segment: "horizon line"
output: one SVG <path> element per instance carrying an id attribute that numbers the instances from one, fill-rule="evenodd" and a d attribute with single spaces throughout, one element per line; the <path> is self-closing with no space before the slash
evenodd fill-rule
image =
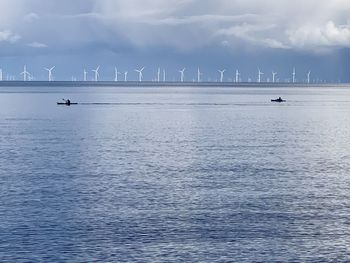
<path id="1" fill-rule="evenodd" d="M 162 87 L 166 86 L 175 87 L 294 87 L 324 87 L 331 86 L 329 87 L 338 86 L 349 86 L 350 83 L 344 82 L 330 82 L 314 83 L 298 82 L 294 83 L 290 82 L 221 82 L 194 82 L 186 81 L 188 82 L 174 81 L 162 81 L 158 82 L 152 81 L 87 81 L 80 80 L 78 81 L 64 80 L 60 81 L 54 80 L 55 81 L 33 80 L 29 81 L 19 80 L 0 80 L 0 86 L 3 87 L 10 86 L 14 87 L 21 86 L 48 86 L 57 87 L 61 86 L 84 87 L 82 86 L 91 87 L 97 87 L 101 86 L 108 87 Z"/>

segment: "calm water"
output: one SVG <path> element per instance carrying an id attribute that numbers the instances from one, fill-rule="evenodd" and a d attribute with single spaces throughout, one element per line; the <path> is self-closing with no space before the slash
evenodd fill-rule
<path id="1" fill-rule="evenodd" d="M 192 88 L 128 88 L 0 88 L 0 262 L 301 262 L 346 262 L 350 259 L 350 88 L 284 88 L 278 89 Z M 85 104 L 68 107 L 55 105 L 57 100 L 68 98 Z M 280 96 L 289 100 L 284 104 L 272 104 L 268 100 Z"/>

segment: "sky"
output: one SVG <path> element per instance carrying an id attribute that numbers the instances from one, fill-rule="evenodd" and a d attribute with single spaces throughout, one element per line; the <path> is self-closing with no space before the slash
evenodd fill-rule
<path id="1" fill-rule="evenodd" d="M 219 79 L 218 69 L 226 69 L 225 80 L 231 81 L 237 68 L 241 73 L 242 79 L 256 81 L 258 68 L 265 73 L 263 79 L 267 80 L 272 78 L 272 71 L 278 71 L 278 78 L 282 81 L 290 79 L 295 66 L 299 82 L 305 80 L 307 72 L 311 70 L 313 80 L 339 82 L 350 82 L 350 0 L 144 0 L 0 0 L 0 66 L 5 74 L 19 78 L 25 64 L 38 81 L 47 79 L 47 72 L 42 68 L 56 66 L 53 75 L 56 80 L 70 80 L 73 76 L 79 80 L 83 78 L 83 70 L 87 69 L 89 80 L 94 76 L 91 70 L 101 64 L 100 75 L 102 80 L 114 80 L 114 66 L 121 72 L 128 71 L 130 80 L 136 80 L 138 76 L 134 69 L 145 67 L 144 76 L 146 81 L 154 79 L 158 68 L 166 69 L 168 80 L 179 80 L 180 76 L 179 70 L 186 67 L 185 80 L 191 81 L 195 78 L 198 66 L 203 73 L 203 79 L 215 81 Z"/>

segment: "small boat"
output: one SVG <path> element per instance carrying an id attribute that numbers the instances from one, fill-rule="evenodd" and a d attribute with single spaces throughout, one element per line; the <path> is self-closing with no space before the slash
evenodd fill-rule
<path id="1" fill-rule="evenodd" d="M 61 102 L 57 102 L 57 105 L 64 105 L 68 106 L 72 105 L 76 105 L 79 103 L 75 103 Z"/>
<path id="2" fill-rule="evenodd" d="M 286 102 L 286 100 L 284 100 L 280 97 L 277 99 L 271 99 L 271 102 L 278 102 L 279 103 Z"/>
<path id="3" fill-rule="evenodd" d="M 67 99 L 63 99 L 63 102 L 57 102 L 57 105 L 64 105 L 68 106 L 72 105 L 76 105 L 79 103 L 72 103 L 69 99 L 65 100 Z"/>

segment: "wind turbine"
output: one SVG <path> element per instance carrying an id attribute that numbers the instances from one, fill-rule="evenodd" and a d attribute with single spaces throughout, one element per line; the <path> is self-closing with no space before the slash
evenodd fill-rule
<path id="1" fill-rule="evenodd" d="M 143 70 L 146 68 L 144 67 L 143 67 L 139 70 L 135 69 L 135 72 L 139 73 L 139 82 L 142 82 L 143 76 Z"/>
<path id="2" fill-rule="evenodd" d="M 159 68 L 158 67 L 157 76 L 157 82 L 160 82 L 161 69 Z"/>
<path id="3" fill-rule="evenodd" d="M 48 70 L 48 81 L 52 81 L 53 79 L 53 77 L 52 72 L 55 67 L 56 66 L 51 67 L 50 69 L 48 68 L 44 68 L 47 72 Z"/>
<path id="4" fill-rule="evenodd" d="M 33 81 L 34 80 L 34 76 L 33 75 L 29 73 L 28 79 L 29 81 Z"/>
<path id="5" fill-rule="evenodd" d="M 118 75 L 122 73 L 118 72 L 118 70 L 115 66 L 115 82 L 118 82 Z"/>
<path id="6" fill-rule="evenodd" d="M 163 69 L 163 82 L 166 82 L 166 71 L 167 70 Z"/>
<path id="7" fill-rule="evenodd" d="M 27 81 L 27 77 L 31 76 L 30 75 L 30 74 L 27 70 L 26 64 L 24 67 L 24 71 L 21 73 L 19 74 L 23 75 L 23 81 Z"/>
<path id="8" fill-rule="evenodd" d="M 293 77 L 292 82 L 295 83 L 296 81 L 296 71 L 294 66 L 293 71 Z"/>
<path id="9" fill-rule="evenodd" d="M 85 68 L 84 71 L 84 81 L 87 81 L 87 72 Z"/>
<path id="10" fill-rule="evenodd" d="M 100 66 L 99 66 L 94 70 L 91 71 L 95 73 L 95 80 L 97 83 L 99 76 L 99 72 Z"/>
<path id="11" fill-rule="evenodd" d="M 222 70 L 218 70 L 218 71 L 220 74 L 220 82 L 222 83 L 224 78 L 224 74 L 226 71 L 226 69 Z"/>
<path id="12" fill-rule="evenodd" d="M 183 69 L 178 71 L 181 75 L 181 79 L 180 77 L 181 82 L 184 82 L 184 74 L 186 70 L 186 68 Z"/>
<path id="13" fill-rule="evenodd" d="M 261 83 L 262 78 L 261 80 L 262 75 L 264 75 L 263 71 L 262 73 L 259 67 L 258 69 L 258 83 Z"/>
<path id="14" fill-rule="evenodd" d="M 198 66 L 197 75 L 197 82 L 201 82 L 201 76 L 204 74 L 202 73 L 201 73 L 200 69 Z"/>
<path id="15" fill-rule="evenodd" d="M 272 82 L 275 83 L 276 82 L 276 78 L 277 72 L 274 72 L 273 70 L 272 75 Z"/>
<path id="16" fill-rule="evenodd" d="M 311 72 L 310 70 L 307 74 L 307 83 L 310 84 L 310 78 Z"/>
<path id="17" fill-rule="evenodd" d="M 0 69 L 0 81 L 3 81 L 3 71 L 4 70 Z"/>
<path id="18" fill-rule="evenodd" d="M 124 81 L 127 82 L 127 80 L 128 72 L 126 72 L 128 71 L 124 72 Z"/>
<path id="19" fill-rule="evenodd" d="M 239 71 L 240 70 L 236 70 L 235 82 L 238 83 L 240 81 L 240 77 L 241 75 Z"/>

